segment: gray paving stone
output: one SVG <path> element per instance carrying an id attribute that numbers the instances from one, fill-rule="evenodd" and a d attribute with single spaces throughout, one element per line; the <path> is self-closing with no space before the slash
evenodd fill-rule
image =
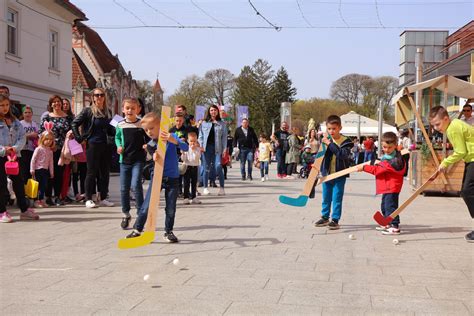
<path id="1" fill-rule="evenodd" d="M 281 290 L 260 289 L 238 288 L 233 288 L 217 286 L 214 286 L 205 288 L 196 298 L 211 301 L 217 298 L 217 299 L 228 300 L 234 302 L 244 302 L 251 303 L 249 302 L 262 303 L 277 303 L 280 298 L 282 294 Z"/>
<path id="2" fill-rule="evenodd" d="M 468 315 L 469 312 L 465 305 L 460 301 L 449 300 L 408 298 L 394 297 L 372 296 L 372 306 L 375 308 L 383 308 L 392 309 L 400 311 L 414 311 L 417 313 L 442 313 L 454 315 Z"/>
<path id="3" fill-rule="evenodd" d="M 91 315 L 94 311 L 94 309 L 83 307 L 60 306 L 56 305 L 49 305 L 27 304 L 14 304 L 6 307 L 3 311 L 6 315 Z"/>
<path id="4" fill-rule="evenodd" d="M 336 294 L 337 293 L 326 294 L 323 287 L 309 291 L 297 290 L 285 290 L 280 300 L 280 304 L 303 305 L 312 305 L 321 307 L 330 306 L 350 308 L 356 307 L 363 308 L 369 308 L 371 303 L 369 295 Z"/>
<path id="5" fill-rule="evenodd" d="M 376 295 L 404 297 L 418 298 L 430 298 L 429 294 L 424 286 L 417 286 L 395 285 L 384 281 L 382 277 L 380 284 L 358 283 L 343 283 L 343 293 L 350 294 L 361 294 Z"/>
<path id="6" fill-rule="evenodd" d="M 233 302 L 224 315 L 291 315 L 321 315 L 321 307 L 313 306 L 301 306 L 293 305 L 273 304 L 269 304 L 249 302 Z"/>

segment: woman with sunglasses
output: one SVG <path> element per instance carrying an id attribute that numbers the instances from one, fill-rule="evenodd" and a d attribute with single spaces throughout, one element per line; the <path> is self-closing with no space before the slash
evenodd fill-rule
<path id="1" fill-rule="evenodd" d="M 50 97 L 47 109 L 48 112 L 42 117 L 39 133 L 43 133 L 45 131 L 44 122 L 52 122 L 53 126 L 51 131 L 54 135 L 55 139 L 55 146 L 53 151 L 54 173 L 55 177 L 49 181 L 46 190 L 46 204 L 51 206 L 55 205 L 57 206 L 64 205 L 64 196 L 61 196 L 61 190 L 63 179 L 64 166 L 59 166 L 58 162 L 61 155 L 61 150 L 64 144 L 67 132 L 71 130 L 71 119 L 63 110 L 63 102 L 61 97 L 57 95 L 54 95 Z M 52 194 L 54 187 L 54 197 Z"/>
<path id="2" fill-rule="evenodd" d="M 98 207 L 91 197 L 95 191 L 97 175 L 101 181 L 99 181 L 100 201 L 99 206 L 112 207 L 115 204 L 107 200 L 109 189 L 109 177 L 111 156 L 111 152 L 108 145 L 110 143 L 109 139 L 115 135 L 115 129 L 110 123 L 112 118 L 112 114 L 108 107 L 105 92 L 102 88 L 95 88 L 92 93 L 93 100 L 91 107 L 85 107 L 75 118 L 72 123 L 72 129 L 76 140 L 80 143 L 86 141 L 87 170 L 85 184 L 86 208 L 94 208 Z M 82 127 L 82 134 L 81 134 L 78 127 Z"/>

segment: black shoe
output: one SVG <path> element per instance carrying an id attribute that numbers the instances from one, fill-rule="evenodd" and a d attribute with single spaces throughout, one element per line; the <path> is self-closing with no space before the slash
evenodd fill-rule
<path id="1" fill-rule="evenodd" d="M 124 230 L 128 228 L 131 220 L 131 216 L 127 216 L 129 217 L 123 217 L 121 222 L 121 226 Z"/>
<path id="2" fill-rule="evenodd" d="M 57 206 L 63 206 L 64 204 L 64 202 L 58 198 L 55 198 L 54 201 L 54 205 Z"/>
<path id="3" fill-rule="evenodd" d="M 184 198 L 184 195 L 181 191 L 178 195 L 178 198 Z"/>
<path id="4" fill-rule="evenodd" d="M 250 174 L 248 178 L 251 182 L 253 179 L 253 178 Z"/>
<path id="5" fill-rule="evenodd" d="M 137 230 L 134 229 L 130 234 L 125 237 L 128 238 L 133 238 L 141 236 L 141 233 Z"/>
<path id="6" fill-rule="evenodd" d="M 73 202 L 73 200 L 68 197 L 65 197 L 63 201 L 64 201 L 65 204 L 69 204 Z"/>
<path id="7" fill-rule="evenodd" d="M 203 187 L 203 183 L 198 183 L 197 187 L 198 186 L 199 187 Z"/>
<path id="8" fill-rule="evenodd" d="M 51 197 L 50 197 L 46 199 L 45 203 L 49 206 L 55 206 L 55 204 L 52 199 Z"/>
<path id="9" fill-rule="evenodd" d="M 245 181 L 246 180 L 246 176 L 242 176 L 242 181 Z"/>
<path id="10" fill-rule="evenodd" d="M 473 243 L 474 241 L 474 231 L 471 231 L 471 232 L 465 235 L 465 240 L 468 242 Z"/>
<path id="11" fill-rule="evenodd" d="M 317 221 L 314 225 L 317 227 L 321 227 L 326 226 L 329 224 L 329 219 L 322 217 L 321 219 Z"/>
<path id="12" fill-rule="evenodd" d="M 340 228 L 339 223 L 338 225 L 338 221 L 333 220 L 328 224 L 328 228 L 331 230 L 336 230 Z"/>
<path id="13" fill-rule="evenodd" d="M 217 186 L 217 185 L 215 181 L 212 181 L 210 186 L 214 188 L 218 187 Z"/>
<path id="14" fill-rule="evenodd" d="M 178 238 L 175 236 L 173 232 L 168 232 L 170 233 L 165 233 L 163 236 L 164 240 L 170 243 L 176 243 L 178 242 Z"/>

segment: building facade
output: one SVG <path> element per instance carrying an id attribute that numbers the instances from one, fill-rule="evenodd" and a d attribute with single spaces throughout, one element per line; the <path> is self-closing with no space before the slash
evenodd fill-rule
<path id="1" fill-rule="evenodd" d="M 72 95 L 71 88 L 72 67 L 71 26 L 78 20 L 87 20 L 85 14 L 68 0 L 24 0 L 20 1 L 7 0 L 0 2 L 0 50 L 0 85 L 5 85 L 9 87 L 12 104 L 20 108 L 23 103 L 33 107 L 35 121 L 45 111 L 50 97 L 54 94 L 71 99 Z"/>

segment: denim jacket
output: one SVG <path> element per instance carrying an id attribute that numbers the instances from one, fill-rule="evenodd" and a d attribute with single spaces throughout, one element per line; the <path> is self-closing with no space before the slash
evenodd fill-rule
<path id="1" fill-rule="evenodd" d="M 223 152 L 227 145 L 227 128 L 226 124 L 222 121 L 216 121 L 214 126 L 215 140 L 215 153 L 221 156 Z M 200 146 L 206 150 L 207 142 L 210 131 L 213 123 L 209 122 L 203 121 L 199 128 L 199 139 L 198 139 Z"/>
<path id="2" fill-rule="evenodd" d="M 20 121 L 16 119 L 12 123 L 10 127 L 8 127 L 4 120 L 0 120 L 0 157 L 6 157 L 6 152 L 5 147 L 10 146 L 14 148 L 16 153 L 17 157 L 21 157 L 21 151 L 26 143 L 26 137 L 25 131 Z"/>

